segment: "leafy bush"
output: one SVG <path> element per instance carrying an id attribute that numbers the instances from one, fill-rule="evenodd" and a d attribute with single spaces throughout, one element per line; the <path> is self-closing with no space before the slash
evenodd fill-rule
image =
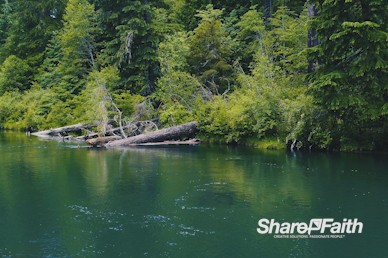
<path id="1" fill-rule="evenodd" d="M 8 56 L 0 67 L 0 94 L 9 91 L 13 91 L 17 90 L 22 91 L 29 89 L 31 85 L 31 78 L 32 70 L 30 66 L 23 60 L 14 55 Z"/>

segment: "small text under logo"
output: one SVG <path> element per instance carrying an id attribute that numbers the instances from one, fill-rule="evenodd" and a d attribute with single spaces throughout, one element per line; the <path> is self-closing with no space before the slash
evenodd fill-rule
<path id="1" fill-rule="evenodd" d="M 317 218 L 311 219 L 308 223 L 304 222 L 291 222 L 293 223 L 285 222 L 278 222 L 273 219 L 269 219 L 263 218 L 258 221 L 257 233 L 262 234 L 273 234 L 275 238 L 344 238 L 346 234 L 361 234 L 363 229 L 363 223 L 357 220 L 357 218 L 353 219 L 344 219 L 341 221 L 336 221 L 332 218 Z"/>

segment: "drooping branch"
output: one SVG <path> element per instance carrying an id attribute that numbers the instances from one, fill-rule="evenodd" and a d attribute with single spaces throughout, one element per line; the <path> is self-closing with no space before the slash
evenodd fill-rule
<path id="1" fill-rule="evenodd" d="M 134 40 L 134 35 L 133 31 L 128 31 L 123 39 L 123 42 L 119 52 L 118 51 L 120 61 L 119 65 L 119 67 L 122 60 L 128 64 L 130 64 L 132 60 L 132 48 Z"/>

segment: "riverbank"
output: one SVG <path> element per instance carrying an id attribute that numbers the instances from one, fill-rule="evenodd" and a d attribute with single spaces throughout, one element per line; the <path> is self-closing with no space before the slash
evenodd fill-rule
<path id="1" fill-rule="evenodd" d="M 276 150 L 280 151 L 291 150 L 292 145 L 292 141 L 286 142 L 285 137 L 270 137 L 264 138 L 250 137 L 246 137 L 237 141 L 228 142 L 224 139 L 226 139 L 225 135 L 221 136 L 219 135 L 217 136 L 205 134 L 201 131 L 196 135 L 194 135 L 196 139 L 195 144 L 197 144 L 200 142 L 204 144 L 217 145 L 224 145 L 243 146 L 255 148 L 261 150 Z M 319 148 L 318 146 L 310 145 L 306 144 L 301 141 L 296 141 L 291 151 L 321 151 L 357 153 L 387 153 L 387 150 L 376 150 L 370 147 L 372 145 L 361 145 L 363 144 L 356 145 L 346 144 L 342 145 L 340 149 Z M 73 132 L 70 137 L 60 137 L 67 141 L 75 140 L 79 141 L 83 141 L 90 138 L 85 138 L 85 137 L 80 130 L 77 134 Z M 0 128 L 0 130 L 7 131 L 25 132 L 27 130 L 25 128 L 21 129 L 12 129 Z M 187 144 L 192 144 L 189 140 Z"/>

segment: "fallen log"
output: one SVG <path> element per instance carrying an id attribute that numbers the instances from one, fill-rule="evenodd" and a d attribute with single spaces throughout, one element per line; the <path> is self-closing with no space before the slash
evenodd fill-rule
<path id="1" fill-rule="evenodd" d="M 148 133 L 135 136 L 123 139 L 110 142 L 106 144 L 106 147 L 110 147 L 129 146 L 138 144 L 149 143 L 162 142 L 167 141 L 182 140 L 187 139 L 193 136 L 197 133 L 198 129 L 197 130 L 196 122 L 191 122 L 184 124 L 155 131 Z"/>
<path id="2" fill-rule="evenodd" d="M 157 125 L 152 121 L 154 120 L 149 120 L 145 121 L 140 121 L 132 122 L 122 127 L 113 128 L 108 130 L 104 133 L 106 137 L 107 136 L 116 136 L 117 132 L 121 134 L 122 129 L 129 137 L 131 137 L 142 133 L 147 126 L 147 125 L 151 125 L 153 127 L 157 129 Z M 99 137 L 102 135 L 99 133 L 95 133 L 91 132 L 83 136 L 80 136 L 75 139 L 80 140 L 86 141 L 85 140 L 93 138 Z"/>
<path id="3" fill-rule="evenodd" d="M 86 143 L 95 147 L 99 146 L 103 146 L 108 143 L 112 141 L 123 139 L 119 136 L 108 136 L 106 137 L 100 137 L 86 140 Z"/>
<path id="4" fill-rule="evenodd" d="M 38 131 L 31 134 L 39 137 L 49 137 L 58 136 L 62 137 L 62 136 L 72 132 L 78 132 L 84 129 L 89 129 L 93 127 L 92 125 L 84 124 L 80 124 L 82 123 L 78 124 L 62 127 L 51 129 L 50 130 Z"/>
<path id="5" fill-rule="evenodd" d="M 90 139 L 97 137 L 98 137 L 102 134 L 98 133 L 90 132 L 92 133 L 85 134 L 87 135 L 79 136 L 78 135 L 77 140 L 85 140 L 83 141 Z M 122 128 L 118 127 L 106 131 L 105 134 L 105 135 L 110 136 L 116 136 L 115 133 L 119 133 L 121 129 Z M 131 126 L 124 126 L 123 129 L 127 129 Z M 120 138 L 121 140 L 121 137 Z"/>
<path id="6" fill-rule="evenodd" d="M 176 141 L 172 141 L 154 142 L 142 143 L 134 144 L 130 144 L 130 146 L 153 146 L 170 145 L 196 145 L 200 144 L 200 140 L 198 139 L 189 139 L 191 140 Z"/>

